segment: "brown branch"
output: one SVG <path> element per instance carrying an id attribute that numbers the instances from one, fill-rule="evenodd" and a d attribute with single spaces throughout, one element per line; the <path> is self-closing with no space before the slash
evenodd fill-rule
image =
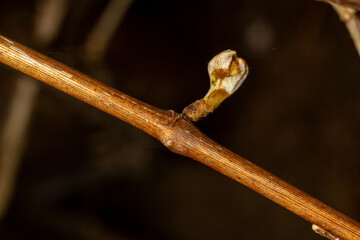
<path id="1" fill-rule="evenodd" d="M 330 3 L 341 5 L 345 7 L 351 8 L 355 9 L 360 10 L 360 0 L 317 0 L 320 1 Z"/>
<path id="2" fill-rule="evenodd" d="M 191 121 L 182 115 L 170 110 L 162 110 L 142 102 L 95 80 L 79 72 L 26 47 L 0 35 L 0 61 L 39 80 L 63 91 L 136 127 L 146 132 L 160 141 L 169 149 L 174 152 L 194 159 L 243 184 L 323 229 L 328 232 L 343 239 L 360 239 L 360 224 L 354 220 L 333 209 L 245 159 L 218 144 L 199 131 Z"/>

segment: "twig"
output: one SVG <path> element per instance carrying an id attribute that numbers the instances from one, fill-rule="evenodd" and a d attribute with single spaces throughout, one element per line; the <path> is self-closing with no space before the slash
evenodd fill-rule
<path id="1" fill-rule="evenodd" d="M 106 52 L 107 47 L 110 41 L 114 34 L 117 27 L 121 22 L 132 2 L 132 0 L 111 0 L 104 11 L 94 27 L 90 33 L 85 43 L 85 51 L 87 60 L 92 61 L 97 61 L 101 60 Z"/>
<path id="2" fill-rule="evenodd" d="M 38 92 L 39 86 L 36 81 L 27 77 L 23 76 L 17 80 L 17 83 L 15 89 L 6 119 L 0 137 L 0 219 L 4 216 L 13 192 L 14 187 L 17 174 L 17 171 L 25 140 L 26 130 L 28 126 L 34 103 Z"/>
<path id="3" fill-rule="evenodd" d="M 17 173 L 17 169 L 20 164 L 23 146 L 25 144 L 25 138 L 30 120 L 30 116 L 37 98 L 38 92 L 40 85 L 37 81 L 20 76 L 16 80 L 15 89 L 11 101 L 8 114 L 5 120 L 4 129 L 0 138 L 3 141 L 0 141 L 0 219 L 2 219 L 6 213 L 6 210 L 11 200 L 13 189 L 15 185 Z M 34 32 L 33 37 L 38 44 L 44 46 L 50 43 L 58 34 L 67 6 L 68 0 L 38 0 L 37 13 L 35 17 Z"/>
<path id="4" fill-rule="evenodd" d="M 64 19 L 69 4 L 69 0 L 38 0 L 35 19 L 34 28 L 34 35 L 33 33 L 34 42 L 42 46 L 45 46 L 49 44 L 54 41 L 58 34 L 62 23 Z"/>
<path id="5" fill-rule="evenodd" d="M 196 128 L 194 124 L 186 117 L 170 110 L 162 110 L 142 102 L 93 79 L 52 59 L 0 35 L 0 61 L 39 80 L 63 91 L 89 104 L 137 127 L 159 140 L 169 149 L 174 152 L 191 158 L 204 164 L 243 184 L 323 229 L 343 239 L 360 239 L 360 224 L 354 220 L 333 209 L 277 177 L 218 144 Z"/>
<path id="6" fill-rule="evenodd" d="M 360 10 L 360 0 L 317 0 L 320 1 L 330 3 L 341 5 L 345 7 L 351 8 L 355 9 Z"/>
<path id="7" fill-rule="evenodd" d="M 338 14 L 340 18 L 345 24 L 353 41 L 359 55 L 360 57 L 360 20 L 359 16 L 357 16 L 356 12 L 354 9 L 335 4 L 331 4 Z"/>
<path id="8" fill-rule="evenodd" d="M 340 18 L 345 24 L 354 43 L 356 49 L 359 55 L 360 55 L 360 18 L 357 14 L 356 10 L 360 10 L 360 0 L 319 0 L 330 4 L 335 10 L 338 14 Z"/>

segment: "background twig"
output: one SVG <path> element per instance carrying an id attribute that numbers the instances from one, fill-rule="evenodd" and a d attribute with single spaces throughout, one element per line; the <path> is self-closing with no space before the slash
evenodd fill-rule
<path id="1" fill-rule="evenodd" d="M 88 61 L 99 61 L 103 58 L 110 40 L 113 36 L 118 25 L 120 24 L 132 2 L 132 0 L 124 0 L 120 1 L 116 0 L 111 0 L 104 11 L 94 27 L 89 34 L 85 43 L 85 53 Z"/>
<path id="2" fill-rule="evenodd" d="M 332 4 L 333 8 L 335 9 L 339 16 L 346 26 L 353 41 L 356 49 L 360 57 L 360 19 L 355 10 L 354 9 L 335 4 Z"/>
<path id="3" fill-rule="evenodd" d="M 355 9 L 360 10 L 360 1 L 358 0 L 317 0 L 320 1 L 341 5 L 345 7 L 351 8 Z"/>
<path id="4" fill-rule="evenodd" d="M 16 80 L 15 91 L 10 105 L 8 114 L 0 136 L 0 220 L 5 213 L 14 191 L 18 168 L 24 145 L 26 138 L 27 129 L 33 108 L 34 102 L 38 93 L 39 87 L 38 83 L 34 84 L 34 80 L 23 76 Z"/>
<path id="5" fill-rule="evenodd" d="M 320 0 L 322 1 L 330 4 L 338 14 L 341 21 L 343 21 L 347 28 L 352 39 L 356 49 L 359 55 L 360 55 L 360 18 L 356 10 L 360 10 L 360 1 L 358 0 Z"/>
<path id="6" fill-rule="evenodd" d="M 29 124 L 31 118 L 31 114 L 34 108 L 40 87 L 39 83 L 27 77 L 19 76 L 15 81 L 15 90 L 9 105 L 9 112 L 4 124 L 0 144 L 0 220 L 4 217 L 14 191 L 18 168 L 20 164 Z M 36 13 L 33 34 L 33 40 L 37 45 L 45 47 L 51 43 L 57 36 L 66 11 L 67 4 L 68 0 L 37 0 L 37 6 L 38 10 Z"/>

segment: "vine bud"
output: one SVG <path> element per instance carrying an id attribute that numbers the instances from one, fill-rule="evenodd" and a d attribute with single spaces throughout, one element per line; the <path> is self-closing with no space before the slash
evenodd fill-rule
<path id="1" fill-rule="evenodd" d="M 209 62 L 208 67 L 208 71 L 210 79 L 210 88 L 204 98 L 197 100 L 193 103 L 184 108 L 183 113 L 189 118 L 193 121 L 197 121 L 215 110 L 222 102 L 236 91 L 242 84 L 246 78 L 248 74 L 248 67 L 246 62 L 242 59 L 237 57 L 236 51 L 231 50 L 225 50 L 217 55 Z"/>

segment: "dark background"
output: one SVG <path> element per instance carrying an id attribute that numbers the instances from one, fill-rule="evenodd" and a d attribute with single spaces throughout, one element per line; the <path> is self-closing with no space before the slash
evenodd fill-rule
<path id="1" fill-rule="evenodd" d="M 198 127 L 214 140 L 356 220 L 360 220 L 360 148 L 360 124 L 360 74 L 359 59 L 347 30 L 331 7 L 327 4 L 313 1 L 275 1 L 257 0 L 247 1 L 231 0 L 163 1 L 135 0 L 116 32 L 103 62 L 96 64 L 88 63 L 83 56 L 83 43 L 108 1 L 94 0 L 80 0 L 71 2 L 58 38 L 47 48 L 40 48 L 32 37 L 36 1 L 14 0 L 0 2 L 0 33 L 69 65 L 136 98 L 161 108 L 180 111 L 191 102 L 202 97 L 208 90 L 207 62 L 217 53 L 226 49 L 233 49 L 249 63 L 250 73 L 243 86 L 211 115 L 197 123 Z M 21 162 L 14 196 L 6 215 L 0 224 L 0 239 L 264 239 L 323 239 L 311 231 L 311 224 L 254 192 L 215 171 L 192 160 L 172 153 L 150 136 L 131 126 L 42 83 L 41 88 L 32 117 L 26 146 Z M 4 119 L 14 87 L 14 80 L 20 73 L 1 64 L 0 69 L 0 125 Z"/>

